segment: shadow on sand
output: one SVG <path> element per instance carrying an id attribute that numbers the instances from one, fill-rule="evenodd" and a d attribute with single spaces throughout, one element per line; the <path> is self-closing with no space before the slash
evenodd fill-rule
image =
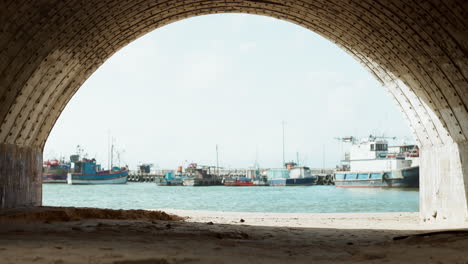
<path id="1" fill-rule="evenodd" d="M 174 263 L 376 263 L 467 263 L 468 230 L 453 230 L 447 231 L 358 229 L 337 229 L 331 223 L 329 228 L 311 228 L 256 226 L 241 224 L 219 224 L 211 222 L 189 222 L 180 217 L 158 211 L 132 210 L 112 210 L 89 208 L 63 208 L 38 207 L 0 211 L 0 253 L 3 263 Z"/>

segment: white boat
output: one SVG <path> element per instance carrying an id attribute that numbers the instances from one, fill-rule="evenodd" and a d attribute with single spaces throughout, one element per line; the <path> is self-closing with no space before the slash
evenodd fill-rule
<path id="1" fill-rule="evenodd" d="M 405 152 L 389 152 L 388 143 L 384 137 L 371 137 L 358 141 L 353 137 L 341 138 L 344 142 L 348 142 L 352 143 L 351 150 L 347 159 L 344 160 L 345 165 L 335 171 L 335 185 L 338 187 L 386 187 L 415 188 L 419 188 L 419 170 L 418 155 L 413 150 L 418 147 L 413 145 L 403 148 L 398 145 L 399 149 L 405 149 Z"/>

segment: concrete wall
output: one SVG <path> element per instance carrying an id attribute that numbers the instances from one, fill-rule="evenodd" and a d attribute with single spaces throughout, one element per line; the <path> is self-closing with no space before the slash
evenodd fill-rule
<path id="1" fill-rule="evenodd" d="M 42 183 L 41 179 L 42 171 L 42 150 L 35 148 L 23 147 L 19 147 L 9 144 L 0 144 L 0 208 L 9 208 L 25 206 L 37 206 L 41 205 L 42 197 Z"/>
<path id="2" fill-rule="evenodd" d="M 467 194 L 468 186 L 468 161 L 468 143 L 461 144 L 453 143 L 440 146 L 428 147 L 421 148 L 421 161 L 420 172 L 422 176 L 420 182 L 420 217 L 423 222 L 449 222 L 453 223 L 468 222 L 468 198 Z"/>
<path id="3" fill-rule="evenodd" d="M 356 1 L 328 0 L 275 0 L 263 1 L 241 0 L 140 0 L 136 1 L 114 0 L 63 1 L 59 0 L 11 0 L 0 2 L 0 143 L 18 150 L 40 151 L 57 119 L 67 103 L 85 80 L 115 52 L 137 38 L 159 27 L 193 16 L 220 13 L 244 13 L 270 16 L 300 25 L 325 37 L 348 52 L 379 80 L 402 111 L 414 133 L 422 150 L 422 159 L 428 161 L 421 164 L 422 198 L 421 215 L 423 219 L 437 211 L 445 216 L 433 218 L 437 221 L 466 221 L 463 217 L 467 213 L 466 202 L 450 203 L 454 200 L 465 201 L 468 195 L 460 186 L 466 186 L 466 147 L 468 136 L 468 0 L 450 0 L 410 1 L 403 0 L 387 1 L 364 0 Z M 41 187 L 33 182 L 35 165 L 25 171 L 30 176 L 19 176 L 18 185 L 8 185 L 12 177 L 9 171 L 16 168 L 5 163 L 1 165 L 0 186 L 5 197 L 28 197 L 24 192 L 37 191 L 17 186 Z M 9 206 L 22 205 L 24 198 L 12 203 L 8 202 Z M 453 186 L 457 190 L 452 194 L 446 194 Z M 429 199 L 434 193 L 443 194 L 434 199 Z"/>

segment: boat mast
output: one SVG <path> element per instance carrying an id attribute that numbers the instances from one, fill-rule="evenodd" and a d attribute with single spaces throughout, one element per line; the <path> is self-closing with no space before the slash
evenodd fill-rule
<path id="1" fill-rule="evenodd" d="M 325 167 L 325 144 L 323 144 L 322 151 L 322 169 L 326 168 Z"/>
<path id="2" fill-rule="evenodd" d="M 114 149 L 113 138 L 111 140 L 111 150 L 110 157 L 111 155 L 110 164 L 110 170 L 112 170 L 113 166 L 113 154 L 114 150 L 113 152 Z"/>
<path id="3" fill-rule="evenodd" d="M 257 169 L 259 168 L 258 155 L 258 146 L 256 146 L 255 159 L 254 168 Z"/>
<path id="4" fill-rule="evenodd" d="M 108 168 L 110 169 L 111 164 L 110 157 L 110 131 L 108 131 L 108 147 L 107 145 L 108 149 Z"/>
<path id="5" fill-rule="evenodd" d="M 216 144 L 216 173 L 218 177 L 219 175 L 219 167 L 218 152 L 218 144 Z"/>
<path id="6" fill-rule="evenodd" d="M 285 123 L 286 122 L 282 121 L 282 167 L 286 166 L 285 165 Z"/>

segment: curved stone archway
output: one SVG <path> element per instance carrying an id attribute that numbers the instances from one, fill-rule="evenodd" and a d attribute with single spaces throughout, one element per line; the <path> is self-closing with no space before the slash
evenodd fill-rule
<path id="1" fill-rule="evenodd" d="M 269 16 L 294 23 L 314 31 L 335 43 L 351 54 L 387 88 L 411 126 L 421 148 L 421 220 L 468 222 L 468 140 L 468 18 L 468 2 L 461 0 L 402 1 L 365 0 L 359 1 L 319 0 L 143 0 L 61 1 L 57 0 L 21 1 L 9 0 L 0 4 L 0 208 L 41 204 L 41 178 L 42 150 L 49 133 L 64 107 L 85 80 L 115 52 L 137 38 L 159 27 L 193 16 L 220 13 L 245 13 Z"/>

